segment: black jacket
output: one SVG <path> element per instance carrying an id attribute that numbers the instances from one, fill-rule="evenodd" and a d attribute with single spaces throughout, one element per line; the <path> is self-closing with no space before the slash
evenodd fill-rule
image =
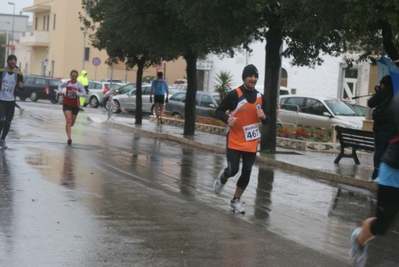
<path id="1" fill-rule="evenodd" d="M 393 97 L 393 89 L 390 87 L 386 87 L 378 90 L 368 101 L 368 105 L 370 108 L 374 108 L 372 116 L 374 121 L 373 131 L 392 131 L 394 127 L 393 126 L 393 114 L 390 109 L 390 105 L 392 101 Z"/>
<path id="2" fill-rule="evenodd" d="M 399 142 L 395 142 L 395 143 L 389 145 L 382 157 L 381 161 L 385 163 L 389 166 L 394 168 L 399 169 Z M 394 116 L 393 123 L 394 129 L 396 133 L 396 137 L 399 138 L 399 93 L 397 93 L 393 99 L 391 105 L 390 109 L 392 112 Z"/>

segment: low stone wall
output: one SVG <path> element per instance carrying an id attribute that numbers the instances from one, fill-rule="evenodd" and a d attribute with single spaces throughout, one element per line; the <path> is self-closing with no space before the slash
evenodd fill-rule
<path id="1" fill-rule="evenodd" d="M 226 129 L 227 128 L 218 126 L 206 124 L 196 123 L 195 126 L 195 130 L 206 132 L 213 133 L 213 134 L 226 135 Z M 177 119 L 164 117 L 163 120 L 166 125 L 176 126 L 183 127 L 184 125 L 184 120 Z M 152 116 L 149 117 L 149 121 L 156 123 L 156 117 L 152 115 Z"/>
<path id="2" fill-rule="evenodd" d="M 331 143 L 313 142 L 277 137 L 276 139 L 276 146 L 280 147 L 305 151 L 325 152 L 332 153 L 340 153 L 340 143 Z M 222 135 L 226 135 L 226 127 L 215 126 L 213 125 L 196 123 L 195 129 L 199 131 L 207 132 Z M 184 120 L 182 120 L 171 118 L 163 118 L 164 124 L 173 126 L 184 127 Z M 149 119 L 152 122 L 156 122 L 156 116 L 150 116 Z"/>

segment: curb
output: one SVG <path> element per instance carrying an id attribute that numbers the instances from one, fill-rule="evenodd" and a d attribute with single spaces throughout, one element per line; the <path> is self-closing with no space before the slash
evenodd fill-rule
<path id="1" fill-rule="evenodd" d="M 266 156 L 257 155 L 256 159 L 256 163 L 275 167 L 302 174 L 310 178 L 316 179 L 320 179 L 332 182 L 333 183 L 338 183 L 375 191 L 376 191 L 378 186 L 374 183 L 336 174 L 308 168 L 276 160 Z M 133 133 L 143 134 L 149 137 L 154 137 L 175 142 L 195 148 L 203 149 L 211 152 L 223 154 L 225 153 L 225 147 L 216 146 L 199 142 L 167 133 L 154 132 L 142 129 L 138 127 L 133 127 L 130 125 L 107 120 L 104 123 L 112 128 Z"/>

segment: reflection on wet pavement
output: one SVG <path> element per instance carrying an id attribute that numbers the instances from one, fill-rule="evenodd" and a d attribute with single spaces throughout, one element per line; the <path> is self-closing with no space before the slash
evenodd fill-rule
<path id="1" fill-rule="evenodd" d="M 327 261 L 328 257 L 339 260 L 344 267 L 347 262 L 349 232 L 367 217 L 373 214 L 375 203 L 372 198 L 356 191 L 334 187 L 326 183 L 274 168 L 254 165 L 250 183 L 242 198 L 247 211 L 244 216 L 233 214 L 230 210 L 228 204 L 235 190 L 236 176 L 230 179 L 219 197 L 214 194 L 212 188 L 213 181 L 225 164 L 225 155 L 194 149 L 172 142 L 106 128 L 102 125 L 80 123 L 77 127 L 83 127 L 70 147 L 65 145 L 62 121 L 53 121 L 51 127 L 57 126 L 58 132 L 51 136 L 52 140 L 33 142 L 13 140 L 14 149 L 7 151 L 7 157 L 0 155 L 1 225 L 0 258 L 24 266 L 28 257 L 34 262 L 47 263 L 41 266 L 57 266 L 57 259 L 67 259 L 69 266 L 130 266 L 133 261 L 139 266 L 240 266 L 240 259 L 244 258 L 248 266 L 265 266 L 260 257 L 265 254 L 264 242 L 275 234 L 288 242 L 284 245 L 300 244 L 325 256 L 321 259 L 312 258 L 312 261 Z M 370 246 L 370 266 L 397 266 L 399 262 L 397 254 L 398 226 L 397 221 L 385 239 L 376 239 Z M 257 244 L 250 248 L 242 245 L 243 240 Z M 194 259 L 200 259 L 200 265 L 191 264 Z M 48 259 L 36 251 L 46 251 Z M 35 244 L 39 240 L 48 242 L 43 245 Z M 265 251 L 273 251 L 273 245 Z M 36 134 L 32 129 L 28 135 Z M 271 259 L 276 255 L 266 255 Z M 20 260 L 16 255 L 24 255 Z"/>

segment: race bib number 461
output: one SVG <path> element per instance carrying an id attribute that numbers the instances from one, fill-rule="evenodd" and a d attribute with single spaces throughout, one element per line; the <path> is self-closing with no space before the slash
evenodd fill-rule
<path id="1" fill-rule="evenodd" d="M 250 141 L 261 138 L 260 137 L 259 126 L 259 124 L 257 123 L 249 125 L 243 127 L 245 138 L 246 141 Z"/>

